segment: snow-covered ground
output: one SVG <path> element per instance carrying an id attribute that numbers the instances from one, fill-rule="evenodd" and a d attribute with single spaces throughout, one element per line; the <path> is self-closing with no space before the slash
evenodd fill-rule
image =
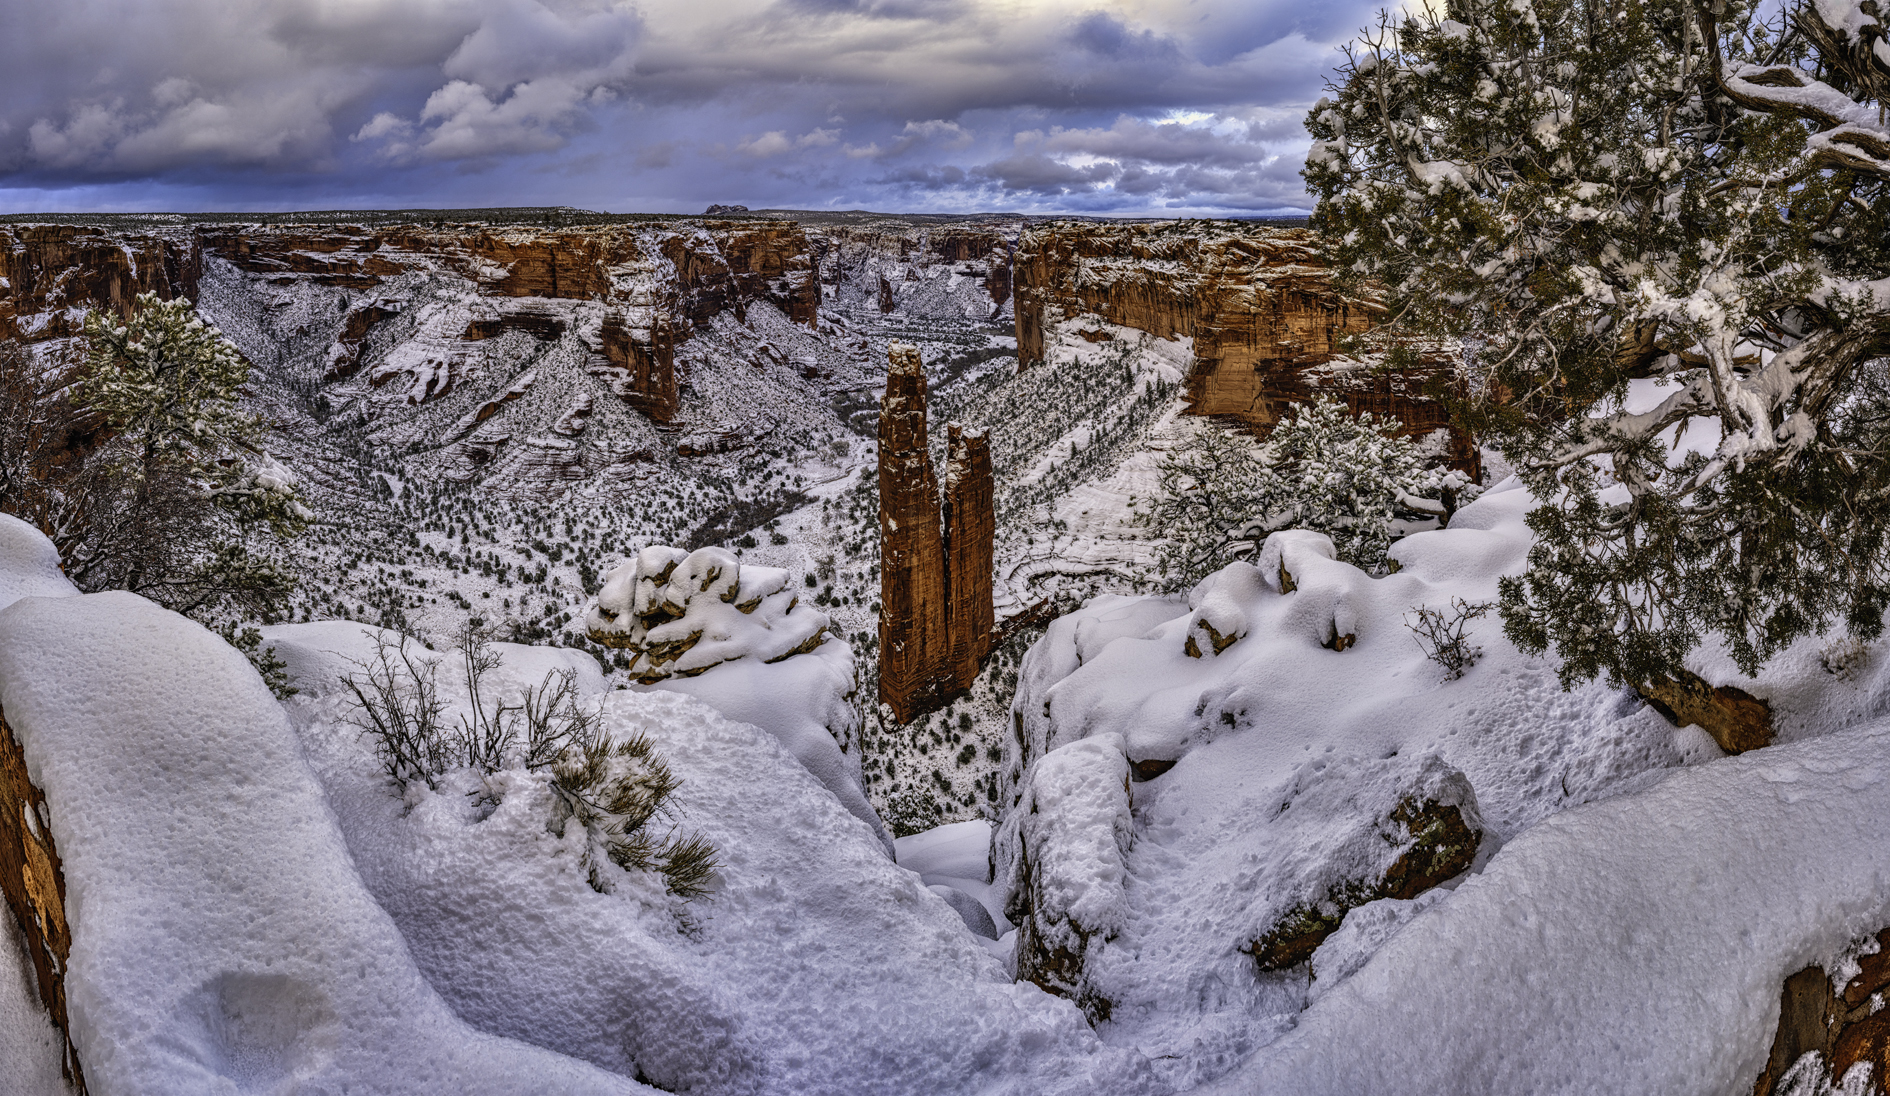
<path id="1" fill-rule="evenodd" d="M 1010 803 L 996 857 L 1015 894 L 1027 871 L 1073 873 L 1092 912 L 1057 909 L 1053 915 L 1090 933 L 1080 995 L 1108 1003 L 1103 1039 L 1142 1050 L 1179 1089 L 1226 1078 L 1214 1092 L 1728 1092 L 1750 1083 L 1769 1050 L 1783 977 L 1890 923 L 1890 723 L 1890 679 L 1873 653 L 1843 681 L 1825 669 L 1816 641 L 1794 647 L 1749 687 L 1772 700 L 1786 745 L 1727 759 L 1699 728 L 1674 729 L 1630 694 L 1595 684 L 1562 693 L 1551 663 L 1515 651 L 1492 613 L 1470 629 L 1483 657 L 1460 679 L 1446 681 L 1405 625 L 1414 608 L 1493 599 L 1496 576 L 1520 565 L 1530 540 L 1522 521 L 1531 497 L 1512 480 L 1459 512 L 1447 530 L 1411 535 L 1392 549 L 1401 569 L 1377 579 L 1333 559 L 1318 535 L 1278 534 L 1258 565 L 1234 564 L 1184 598 L 1101 598 L 1055 623 L 1026 660 L 1015 704 Z M 1296 903 L 1339 897 L 1361 873 L 1354 833 L 1384 818 L 1387 804 L 1422 791 L 1430 771 L 1458 780 L 1481 840 L 1472 872 L 1436 891 L 1360 904 L 1308 962 L 1267 973 L 1255 963 L 1252 945 Z M 1070 752 L 1099 750 L 1159 771 L 1120 790 L 1048 796 L 1096 765 Z M 1708 655 L 1698 668 L 1717 681 L 1738 681 L 1725 660 Z M 1061 811 L 1082 824 L 1060 825 L 1042 812 Z"/>
<path id="2" fill-rule="evenodd" d="M 877 831 L 789 750 L 795 737 L 829 725 L 840 685 L 787 687 L 739 675 L 741 656 L 691 679 L 700 689 L 618 688 L 578 651 L 500 644 L 495 698 L 568 670 L 613 737 L 647 735 L 681 781 L 674 825 L 710 839 L 721 861 L 707 895 L 685 903 L 649 875 L 619 870 L 601 890 L 585 876 L 582 834 L 557 830 L 545 776 L 522 767 L 448 772 L 437 789 L 390 786 L 341 681 L 373 656 L 373 631 L 346 620 L 285 625 L 268 633 L 303 693 L 280 705 L 241 656 L 203 628 L 127 594 L 74 596 L 37 533 L 0 521 L 0 702 L 49 801 L 70 892 L 72 1026 L 93 1092 L 645 1090 L 727 1093 L 1558 1092 L 1725 1093 L 1749 1084 L 1769 1048 L 1783 977 L 1813 961 L 1828 965 L 1890 917 L 1890 672 L 1870 649 L 1828 671 L 1816 642 L 1793 648 L 1752 685 L 1780 714 L 1781 744 L 1734 758 L 1607 687 L 1557 690 L 1552 666 L 1511 649 L 1490 617 L 1471 629 L 1483 657 L 1449 682 L 1403 626 L 1412 607 L 1485 597 L 1527 548 L 1526 492 L 1510 483 L 1393 549 L 1401 569 L 1378 579 L 1331 559 L 1317 535 L 1281 536 L 1256 565 L 1234 564 L 1185 597 L 1102 597 L 1055 623 L 1021 668 L 1009 784 L 1038 814 L 958 824 L 896 841 L 896 865 Z M 1400 795 L 1459 804 L 1480 845 L 1468 872 L 1431 891 L 1357 904 L 1308 961 L 1263 973 L 1251 945 L 1284 910 L 1374 863 L 1369 827 Z M 1097 1019 L 1013 976 L 1020 859 L 1036 861 L 1052 905 L 1093 931 L 1079 972 Z M 12 967 L 0 1000 L 21 1077 L 55 1077 L 58 1057 Z M 449 716 L 466 711 L 465 681 L 445 658 L 440 676 Z M 1710 655 L 1695 668 L 1730 681 L 1729 667 Z"/>

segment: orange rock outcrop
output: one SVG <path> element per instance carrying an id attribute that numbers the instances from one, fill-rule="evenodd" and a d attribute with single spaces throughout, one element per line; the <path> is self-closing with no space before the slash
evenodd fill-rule
<path id="1" fill-rule="evenodd" d="M 1343 352 L 1343 340 L 1369 331 L 1384 312 L 1381 303 L 1339 293 L 1311 230 L 1230 223 L 1105 224 L 1061 222 L 1034 227 L 1020 237 L 1015 264 L 1015 323 L 1020 363 L 1026 367 L 1044 360 L 1048 325 L 1089 315 L 1166 339 L 1192 338 L 1195 362 L 1185 382 L 1189 412 L 1236 419 L 1265 434 L 1290 406 L 1321 392 L 1343 400 L 1354 411 L 1390 416 L 1414 437 L 1449 428 L 1451 463 L 1474 473 L 1478 456 L 1472 440 L 1452 428 L 1444 405 L 1426 391 L 1449 379 L 1447 367 L 1430 363 L 1394 370 L 1352 359 Z"/>
<path id="2" fill-rule="evenodd" d="M 994 542 L 993 481 L 988 443 L 982 431 L 950 427 L 943 516 L 938 481 L 931 461 L 926 424 L 926 383 L 918 350 L 895 342 L 889 345 L 889 372 L 879 418 L 879 469 L 881 542 L 880 699 L 893 709 L 898 722 L 908 722 L 966 692 L 991 649 L 994 615 L 992 582 Z"/>
<path id="3" fill-rule="evenodd" d="M 0 287 L 0 337 L 16 337 L 35 342 L 74 336 L 80 332 L 85 311 L 102 306 L 126 316 L 133 300 L 141 293 L 153 292 L 167 299 L 194 295 L 202 259 L 187 237 L 116 231 L 100 227 L 68 224 L 0 225 L 0 273 L 6 281 Z"/>

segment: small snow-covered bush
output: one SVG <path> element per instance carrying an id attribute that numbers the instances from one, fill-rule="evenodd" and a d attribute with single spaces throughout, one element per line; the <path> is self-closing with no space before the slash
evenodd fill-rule
<path id="1" fill-rule="evenodd" d="M 510 703 L 491 698 L 483 680 L 501 664 L 487 630 L 468 622 L 455 645 L 466 679 L 467 708 L 449 728 L 437 679 L 440 658 L 418 649 L 411 637 L 377 637 L 375 655 L 342 680 L 357 704 L 348 719 L 371 737 L 388 778 L 402 794 L 416 781 L 437 792 L 441 776 L 466 768 L 488 776 L 511 768 L 545 776 L 558 807 L 548 827 L 560 834 L 571 819 L 584 826 L 588 839 L 582 862 L 591 885 L 600 892 L 611 889 L 601 864 L 605 859 L 625 870 L 659 872 L 671 894 L 688 900 L 706 894 L 718 864 L 713 846 L 698 834 L 679 837 L 673 828 L 660 838 L 651 828 L 656 819 L 673 819 L 672 796 L 680 784 L 647 736 L 613 739 L 602 733 L 596 710 L 580 701 L 574 670 L 553 671 Z"/>
<path id="2" fill-rule="evenodd" d="M 1845 635 L 1828 643 L 1820 650 L 1820 662 L 1824 670 L 1841 681 L 1852 682 L 1862 670 L 1870 655 L 1870 645 L 1854 636 Z"/>
<path id="3" fill-rule="evenodd" d="M 1453 596 L 1449 613 L 1427 607 L 1416 607 L 1417 621 L 1406 618 L 1406 626 L 1412 630 L 1417 642 L 1428 658 L 1445 670 L 1445 681 L 1458 680 L 1478 659 L 1483 651 L 1480 646 L 1470 642 L 1464 633 L 1469 623 L 1486 615 L 1495 605 L 1491 602 L 1469 602 Z"/>
<path id="4" fill-rule="evenodd" d="M 1391 433 L 1394 424 L 1365 413 L 1354 416 L 1340 401 L 1322 396 L 1292 409 L 1263 444 L 1231 430 L 1204 428 L 1197 441 L 1161 462 L 1161 492 L 1142 516 L 1144 523 L 1167 540 L 1161 555 L 1163 585 L 1185 589 L 1227 563 L 1253 555 L 1269 532 L 1300 527 L 1330 535 L 1340 558 L 1370 572 L 1381 569 L 1399 510 L 1444 516 L 1448 507 L 1430 498 L 1447 490 L 1466 502 L 1476 491 L 1463 474 L 1429 466 L 1415 442 Z"/>

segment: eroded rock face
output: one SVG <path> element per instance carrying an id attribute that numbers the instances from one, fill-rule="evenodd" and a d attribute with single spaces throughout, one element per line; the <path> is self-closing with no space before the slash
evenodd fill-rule
<path id="1" fill-rule="evenodd" d="M 1480 846 L 1483 828 L 1474 793 L 1464 775 L 1433 754 L 1412 760 L 1321 762 L 1303 771 L 1281 812 L 1284 817 L 1297 808 L 1312 822 L 1304 834 L 1281 834 L 1297 851 L 1263 882 L 1263 897 L 1257 908 L 1261 929 L 1246 947 L 1261 971 L 1280 970 L 1304 962 L 1338 928 L 1349 910 L 1383 898 L 1409 900 L 1470 868 Z"/>
<path id="2" fill-rule="evenodd" d="M 1783 986 L 1779 1024 L 1767 1062 L 1754 1085 L 1753 1096 L 1771 1096 L 1775 1093 L 1830 1092 L 1835 1085 L 1843 1092 L 1880 1096 L 1890 1089 L 1890 1010 L 1882 1007 L 1890 994 L 1890 928 L 1856 946 L 1836 977 L 1821 966 L 1809 966 L 1788 978 Z M 1859 1069 L 1868 1069 L 1868 1078 L 1855 1087 L 1845 1083 Z"/>
<path id="3" fill-rule="evenodd" d="M 898 720 L 905 723 L 969 689 L 992 645 L 994 520 L 992 466 L 984 432 L 951 424 L 943 512 L 927 439 L 925 378 L 918 350 L 893 342 L 889 347 L 889 372 L 879 418 L 879 468 L 881 544 L 880 699 L 892 707 Z"/>
<path id="4" fill-rule="evenodd" d="M 771 664 L 814 649 L 827 638 L 829 621 L 825 614 L 801 604 L 788 585 L 788 572 L 775 568 L 743 565 L 730 551 L 712 547 L 692 551 L 653 545 L 609 573 L 586 620 L 587 631 L 595 642 L 631 652 L 630 675 L 646 685 L 671 677 L 692 677 L 724 662 L 746 657 Z"/>
<path id="5" fill-rule="evenodd" d="M 21 934 L 41 1005 L 65 1039 L 63 1072 L 81 1094 L 86 1090 L 68 1019 L 64 975 L 73 942 L 66 914 L 66 883 L 50 827 L 51 816 L 44 793 L 30 780 L 21 747 L 0 713 L 0 890 Z"/>
<path id="6" fill-rule="evenodd" d="M 0 225 L 0 270 L 6 281 L 0 288 L 0 335 L 35 342 L 78 335 L 82 327 L 84 312 L 94 307 L 106 307 L 124 316 L 139 293 L 152 292 L 164 298 L 194 297 L 201 268 L 201 253 L 188 233 L 117 232 L 98 227 L 63 224 Z"/>
<path id="7" fill-rule="evenodd" d="M 1450 428 L 1445 406 L 1424 393 L 1426 384 L 1445 377 L 1444 368 L 1423 366 L 1392 370 L 1347 356 L 1341 343 L 1372 328 L 1384 311 L 1381 302 L 1339 294 L 1319 253 L 1317 236 L 1309 230 L 1233 224 L 1104 224 L 1056 222 L 1026 230 L 1019 241 L 1014 270 L 1015 320 L 1019 361 L 1025 368 L 1044 359 L 1047 324 L 1088 314 L 1164 338 L 1192 337 L 1196 363 L 1185 383 L 1191 413 L 1236 418 L 1264 434 L 1289 407 L 1322 392 L 1343 400 L 1354 411 L 1390 416 L 1413 436 Z M 1477 455 L 1471 439 L 1452 431 L 1449 454 L 1453 464 L 1475 474 Z"/>
<path id="8" fill-rule="evenodd" d="M 997 317 L 1011 298 L 1013 278 L 1012 262 L 1017 226 L 1008 218 L 975 225 L 938 225 L 895 230 L 889 225 L 827 225 L 811 234 L 824 282 L 837 288 L 849 282 L 874 288 L 880 310 L 887 313 L 902 307 L 924 313 L 946 306 L 945 301 L 915 301 L 915 294 L 924 295 L 939 273 L 948 272 L 952 279 L 980 283 L 990 304 L 978 317 Z"/>

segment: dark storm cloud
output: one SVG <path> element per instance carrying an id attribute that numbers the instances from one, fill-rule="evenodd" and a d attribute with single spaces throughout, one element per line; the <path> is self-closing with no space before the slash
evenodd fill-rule
<path id="1" fill-rule="evenodd" d="M 0 208 L 238 208 L 563 203 L 624 210 L 693 211 L 715 200 L 774 206 L 1209 212 L 1306 206 L 1297 171 L 1307 142 L 1300 120 L 1333 63 L 1336 45 L 1369 17 L 1371 5 L 1202 0 L 1034 0 L 651 0 L 336 0 L 73 0 L 59 5 L 6 0 L 8 34 L 0 38 Z"/>

